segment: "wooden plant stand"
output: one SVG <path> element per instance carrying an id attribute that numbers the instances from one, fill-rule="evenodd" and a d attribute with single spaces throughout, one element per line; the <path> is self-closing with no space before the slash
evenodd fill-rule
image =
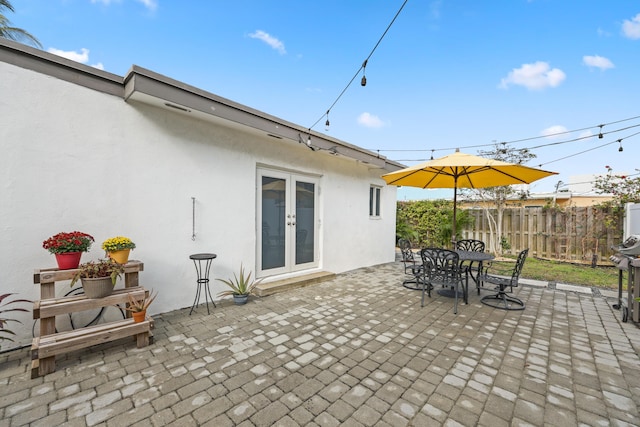
<path id="1" fill-rule="evenodd" d="M 125 289 L 115 289 L 112 295 L 102 298 L 90 299 L 82 295 L 56 297 L 55 288 L 56 282 L 71 280 L 77 271 L 76 269 L 66 270 L 50 269 L 36 270 L 34 274 L 34 283 L 40 285 L 41 300 L 34 301 L 33 318 L 40 320 L 40 336 L 34 337 L 31 349 L 31 379 L 54 372 L 56 355 L 131 336 L 135 336 L 137 347 L 142 348 L 153 342 L 152 330 L 154 320 L 148 316 L 142 323 L 134 323 L 129 311 L 124 319 L 56 333 L 56 316 L 128 303 L 128 295 L 139 301 L 149 292 L 138 284 L 138 273 L 143 270 L 143 262 L 131 260 L 125 266 L 124 281 Z"/>

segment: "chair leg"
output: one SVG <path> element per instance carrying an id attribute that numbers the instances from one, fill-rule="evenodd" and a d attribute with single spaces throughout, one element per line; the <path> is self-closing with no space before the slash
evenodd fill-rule
<path id="1" fill-rule="evenodd" d="M 417 282 L 418 284 L 422 283 L 422 292 L 421 303 L 421 307 L 424 307 L 424 302 L 425 296 L 424 298 L 425 291 L 426 291 L 429 298 L 431 297 L 431 290 L 433 286 L 424 279 L 420 279 Z"/>
<path id="2" fill-rule="evenodd" d="M 518 298 L 511 296 L 507 295 L 506 291 L 504 286 L 500 286 L 500 289 L 498 293 L 493 295 L 487 295 L 482 297 L 480 301 L 484 304 L 494 308 L 506 310 L 524 310 L 525 306 L 524 302 Z"/>
<path id="3" fill-rule="evenodd" d="M 458 296 L 458 283 L 456 283 L 454 287 L 454 314 L 457 314 Z"/>

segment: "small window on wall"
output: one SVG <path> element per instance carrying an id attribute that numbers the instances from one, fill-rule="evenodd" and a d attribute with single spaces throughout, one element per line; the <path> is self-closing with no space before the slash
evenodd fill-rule
<path id="1" fill-rule="evenodd" d="M 380 203 L 381 187 L 371 186 L 370 189 L 369 212 L 369 216 L 372 218 L 376 218 L 380 217 Z"/>

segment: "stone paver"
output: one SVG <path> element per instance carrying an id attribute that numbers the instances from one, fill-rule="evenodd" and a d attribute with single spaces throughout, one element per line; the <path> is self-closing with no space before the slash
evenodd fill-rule
<path id="1" fill-rule="evenodd" d="M 640 425 L 640 329 L 635 323 L 621 323 L 621 313 L 610 306 L 616 302 L 616 292 L 593 292 L 571 285 L 547 286 L 543 283 L 526 281 L 515 291 L 527 304 L 525 311 L 505 312 L 482 305 L 475 290 L 470 295 L 470 303 L 459 307 L 458 315 L 453 315 L 453 300 L 435 294 L 420 309 L 420 292 L 402 288 L 402 267 L 397 262 L 343 273 L 326 282 L 257 299 L 241 307 L 222 300 L 209 316 L 202 308 L 189 317 L 188 309 L 155 316 L 154 345 L 138 350 L 128 339 L 57 357 L 57 372 L 32 381 L 28 348 L 0 354 L 0 426 L 96 425 L 311 426 L 381 426 Z"/>

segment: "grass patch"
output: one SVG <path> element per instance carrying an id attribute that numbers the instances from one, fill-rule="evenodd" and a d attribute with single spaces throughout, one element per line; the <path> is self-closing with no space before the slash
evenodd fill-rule
<path id="1" fill-rule="evenodd" d="M 582 265 L 550 260 L 545 260 L 528 256 L 525 262 L 521 276 L 523 278 L 552 282 L 557 282 L 576 285 L 582 285 L 592 287 L 613 288 L 617 289 L 618 285 L 618 276 L 619 270 L 613 266 L 600 266 L 593 268 L 589 265 Z M 626 272 L 623 279 L 626 286 Z"/>

